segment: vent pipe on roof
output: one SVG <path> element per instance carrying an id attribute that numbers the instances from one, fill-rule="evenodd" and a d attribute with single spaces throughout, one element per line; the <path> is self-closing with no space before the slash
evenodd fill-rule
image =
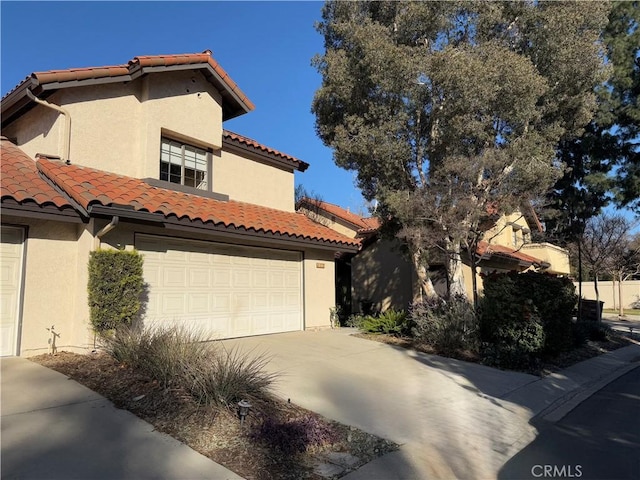
<path id="1" fill-rule="evenodd" d="M 26 88 L 26 93 L 28 98 L 37 103 L 57 111 L 65 116 L 65 130 L 63 152 L 63 159 L 66 164 L 70 164 L 70 151 L 71 129 L 71 117 L 69 112 L 65 109 L 59 106 L 40 99 L 34 95 L 32 91 Z"/>

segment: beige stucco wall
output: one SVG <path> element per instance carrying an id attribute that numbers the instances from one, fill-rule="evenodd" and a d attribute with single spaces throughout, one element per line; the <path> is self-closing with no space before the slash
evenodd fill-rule
<path id="1" fill-rule="evenodd" d="M 517 211 L 509 215 L 504 215 L 498 219 L 495 226 L 487 231 L 484 235 L 483 240 L 493 244 L 505 246 L 512 248 L 517 248 L 521 246 L 524 240 L 523 235 L 524 229 L 530 229 L 524 217 L 520 212 Z M 516 242 L 514 245 L 513 233 L 514 234 L 513 224 L 519 225 L 520 229 L 515 228 Z"/>
<path id="2" fill-rule="evenodd" d="M 568 252 L 563 248 L 547 243 L 537 243 L 533 244 L 525 244 L 522 248 L 522 252 L 549 263 L 550 265 L 547 272 L 562 275 L 567 275 L 571 272 Z"/>
<path id="3" fill-rule="evenodd" d="M 306 250 L 304 256 L 303 265 L 304 291 L 304 328 L 308 330 L 330 328 L 330 309 L 335 307 L 336 302 L 335 293 L 335 264 L 333 252 L 321 250 Z"/>
<path id="4" fill-rule="evenodd" d="M 397 249 L 398 242 L 387 240 L 377 240 L 374 244 L 370 245 L 352 259 L 351 263 L 352 273 L 352 311 L 360 311 L 360 300 L 368 299 L 374 302 L 374 309 L 384 311 L 390 308 L 405 309 L 414 301 L 414 293 L 415 275 L 410 261 Z"/>
<path id="5" fill-rule="evenodd" d="M 279 168 L 243 157 L 233 152 L 222 150 L 219 155 L 214 154 L 213 164 L 213 191 L 229 195 L 230 199 L 264 206 L 286 211 L 293 212 L 295 208 L 294 181 L 294 175 L 293 170 Z"/>
<path id="6" fill-rule="evenodd" d="M 358 229 L 336 217 L 324 211 L 315 211 L 304 208 L 300 208 L 300 212 L 304 214 L 314 221 L 330 228 L 350 238 L 355 238 L 357 235 Z"/>
<path id="7" fill-rule="evenodd" d="M 139 178 L 159 178 L 160 139 L 163 132 L 178 139 L 193 143 L 203 148 L 220 149 L 222 144 L 222 114 L 220 93 L 199 73 L 181 71 L 171 73 L 151 74 L 126 84 L 119 83 L 63 89 L 46 98 L 48 102 L 63 106 L 71 115 L 71 139 L 70 158 L 73 163 Z M 33 158 L 38 153 L 63 155 L 64 128 L 65 124 L 64 116 L 44 106 L 38 105 L 2 131 L 5 136 L 16 139 L 22 150 Z"/>
<path id="8" fill-rule="evenodd" d="M 35 219 L 15 218 L 3 215 L 3 223 L 27 227 L 27 238 L 24 251 L 25 257 L 23 284 L 22 318 L 19 351 L 19 356 L 31 356 L 49 352 L 49 342 L 52 337 L 49 329 L 54 325 L 54 330 L 59 336 L 56 340 L 57 350 L 78 351 L 86 351 L 92 341 L 88 321 L 88 307 L 86 297 L 86 287 L 88 251 L 81 248 L 78 239 L 84 235 L 85 225 Z"/>
<path id="9" fill-rule="evenodd" d="M 604 302 L 604 309 L 614 309 L 619 308 L 619 283 L 610 281 L 598 281 L 599 300 Z M 622 283 L 621 287 L 622 293 L 622 304 L 623 308 L 631 308 L 631 305 L 640 300 L 640 280 L 629 280 Z M 596 300 L 595 287 L 594 282 L 582 282 L 582 298 L 590 300 Z M 574 282 L 577 294 L 579 287 L 578 282 Z"/>

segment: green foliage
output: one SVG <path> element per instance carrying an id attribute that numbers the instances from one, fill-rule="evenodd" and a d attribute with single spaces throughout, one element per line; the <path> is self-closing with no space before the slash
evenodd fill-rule
<path id="1" fill-rule="evenodd" d="M 461 350 L 476 351 L 478 347 L 478 323 L 475 311 L 467 298 L 462 296 L 457 296 L 452 298 L 447 302 L 436 300 L 418 302 L 413 305 L 410 312 L 410 317 L 414 325 L 412 332 L 415 338 L 434 347 L 439 351 L 445 353 L 451 353 Z"/>
<path id="2" fill-rule="evenodd" d="M 210 405 L 233 406 L 242 399 L 260 401 L 270 396 L 269 390 L 276 376 L 265 371 L 265 367 L 271 358 L 264 355 L 255 355 L 251 352 L 243 353 L 236 349 L 227 350 L 221 343 L 204 341 L 203 335 L 195 331 L 177 327 L 169 328 L 146 329 L 122 327 L 116 330 L 114 335 L 104 340 L 107 351 L 118 361 L 124 363 L 157 381 L 166 388 L 180 388 L 188 392 L 200 403 Z"/>
<path id="3" fill-rule="evenodd" d="M 91 252 L 89 262 L 88 300 L 90 309 L 90 321 L 95 331 L 102 334 L 124 325 L 131 325 L 141 309 L 141 296 L 144 290 L 143 269 L 143 258 L 137 251 L 104 250 Z"/>
<path id="4" fill-rule="evenodd" d="M 318 28 L 325 41 L 325 53 L 313 60 L 323 78 L 312 105 L 319 137 L 333 150 L 336 165 L 357 172 L 357 181 L 366 199 L 378 199 L 381 218 L 391 218 L 400 225 L 399 234 L 408 244 L 413 258 L 432 247 L 446 248 L 452 259 L 460 255 L 462 245 L 473 244 L 490 204 L 510 211 L 525 198 L 544 194 L 564 172 L 555 154 L 559 141 L 577 137 L 593 117 L 595 106 L 593 88 L 605 79 L 600 34 L 607 21 L 609 6 L 606 2 L 356 2 L 328 1 Z M 449 278 L 462 267 L 459 261 L 448 265 Z M 423 259 L 416 261 L 416 272 L 427 267 Z"/>
<path id="5" fill-rule="evenodd" d="M 489 275 L 484 282 L 484 294 L 480 306 L 480 336 L 482 344 L 482 352 L 485 362 L 502 367 L 513 368 L 524 368 L 532 365 L 541 354 L 544 346 L 545 336 L 543 327 L 537 310 L 531 299 L 526 296 L 522 290 L 523 282 L 518 282 L 518 273 Z"/>
<path id="6" fill-rule="evenodd" d="M 397 311 L 393 309 L 389 309 L 377 316 L 368 315 L 361 318 L 360 328 L 366 332 L 401 336 L 410 332 L 410 326 L 407 321 L 407 313 L 402 311 Z"/>
<path id="7" fill-rule="evenodd" d="M 520 290 L 527 298 L 531 300 L 539 315 L 545 332 L 545 339 L 544 352 L 551 355 L 571 349 L 573 345 L 572 322 L 573 312 L 576 307 L 578 298 L 573 282 L 567 277 L 560 277 L 553 275 L 528 272 L 517 276 L 520 285 Z"/>
<path id="8" fill-rule="evenodd" d="M 482 304 L 481 336 L 485 342 L 490 341 L 495 333 L 492 329 L 504 329 L 503 333 L 515 328 L 529 316 L 542 325 L 544 333 L 544 347 L 542 353 L 551 355 L 571 349 L 574 343 L 572 324 L 572 315 L 577 302 L 577 297 L 574 286 L 570 279 L 553 275 L 530 272 L 522 273 L 510 272 L 502 274 L 493 274 L 486 278 L 484 284 L 484 297 Z"/>
<path id="9" fill-rule="evenodd" d="M 640 89 L 640 63 L 636 62 L 640 54 L 640 4 L 636 1 L 618 1 L 612 3 L 607 24 L 602 33 L 611 77 L 596 87 L 597 113 L 580 137 L 563 141 L 558 148 L 559 158 L 569 167 L 548 196 L 549 211 L 543 216 L 548 231 L 555 237 L 554 241 L 575 239 L 584 227 L 584 222 L 599 213 L 612 199 L 616 204 L 640 211 L 640 163 L 638 159 L 638 136 L 640 132 L 640 103 L 638 96 Z"/>

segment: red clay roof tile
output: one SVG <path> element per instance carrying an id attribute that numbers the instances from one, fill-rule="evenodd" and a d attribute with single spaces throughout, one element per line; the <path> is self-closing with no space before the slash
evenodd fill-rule
<path id="1" fill-rule="evenodd" d="M 545 262 L 537 258 L 502 245 L 490 244 L 484 241 L 479 241 L 477 248 L 477 254 L 483 256 L 486 254 L 496 254 L 501 256 L 505 256 L 514 260 L 523 261 L 532 264 L 540 265 Z"/>
<path id="2" fill-rule="evenodd" d="M 225 129 L 223 132 L 223 139 L 235 141 L 247 146 L 254 148 L 269 154 L 294 163 L 299 170 L 304 171 L 309 165 L 305 162 L 289 155 L 262 144 L 250 138 Z"/>
<path id="3" fill-rule="evenodd" d="M 60 209 L 73 209 L 72 204 L 41 177 L 36 167 L 36 162 L 6 138 L 2 137 L 0 152 L 1 196 L 2 200 L 11 199 L 21 204 L 34 203 L 38 206 L 43 207 L 52 204 Z"/>
<path id="4" fill-rule="evenodd" d="M 3 99 L 7 97 L 28 81 L 35 80 L 41 85 L 96 79 L 103 79 L 113 77 L 126 77 L 131 75 L 138 69 L 148 67 L 166 67 L 178 65 L 208 65 L 221 80 L 226 90 L 233 93 L 242 105 L 245 111 L 255 110 L 255 106 L 215 59 L 211 57 L 211 52 L 208 50 L 202 53 L 144 56 L 137 56 L 122 65 L 103 66 L 44 71 L 33 73 L 12 90 L 5 95 Z"/>
<path id="5" fill-rule="evenodd" d="M 53 183 L 66 192 L 86 210 L 93 205 L 110 206 L 121 205 L 130 206 L 139 211 L 162 214 L 167 218 L 187 219 L 193 221 L 199 220 L 226 227 L 234 227 L 257 232 L 270 233 L 302 239 L 333 243 L 351 247 L 358 247 L 358 242 L 310 220 L 303 214 L 278 210 L 257 205 L 234 201 L 223 201 L 151 186 L 141 180 L 80 166 L 71 165 L 42 158 L 37 161 L 37 168 Z M 93 185 L 90 189 L 87 184 Z"/>
<path id="6" fill-rule="evenodd" d="M 350 223 L 358 228 L 358 232 L 371 232 L 376 230 L 381 226 L 379 218 L 373 217 L 363 217 L 347 210 L 339 206 L 325 201 L 308 198 L 303 198 L 300 203 L 304 205 L 306 203 L 313 207 L 319 208 L 332 215 Z"/>

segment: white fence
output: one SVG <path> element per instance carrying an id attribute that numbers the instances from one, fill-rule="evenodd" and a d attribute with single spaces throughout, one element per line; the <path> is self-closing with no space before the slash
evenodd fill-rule
<path id="1" fill-rule="evenodd" d="M 598 281 L 599 300 L 604 302 L 604 309 L 619 309 L 619 283 L 610 281 Z M 622 283 L 622 304 L 624 308 L 631 308 L 631 305 L 640 300 L 640 280 L 629 280 Z M 582 282 L 582 298 L 596 301 L 594 282 Z M 576 289 L 576 293 L 578 293 L 578 283 L 574 282 Z"/>

